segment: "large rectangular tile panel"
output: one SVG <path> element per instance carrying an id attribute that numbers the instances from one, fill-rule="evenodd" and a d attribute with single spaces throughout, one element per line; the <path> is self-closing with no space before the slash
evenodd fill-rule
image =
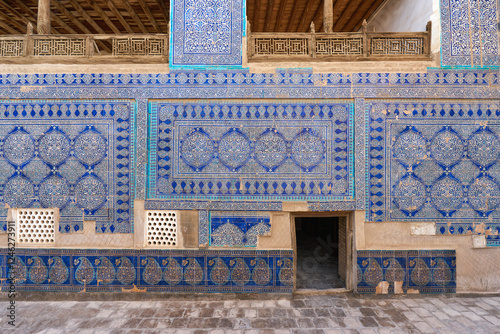
<path id="1" fill-rule="evenodd" d="M 97 232 L 131 232 L 133 224 L 134 166 L 135 103 L 129 100 L 1 100 L 0 105 L 0 204 L 2 208 L 7 204 L 12 208 L 60 208 L 60 227 L 63 232 L 73 232 L 81 229 L 83 220 L 93 220 L 97 222 L 96 227 Z M 5 220 L 7 212 L 4 210 L 0 212 L 0 220 Z"/>
<path id="2" fill-rule="evenodd" d="M 164 199 L 257 200 L 295 200 L 354 201 L 353 177 L 353 105 L 351 101 L 332 100 L 160 100 L 151 102 L 148 198 Z"/>
<path id="3" fill-rule="evenodd" d="M 498 224 L 500 216 L 500 111 L 495 101 L 449 100 L 373 100 L 368 103 L 369 124 L 367 130 L 367 152 L 368 170 L 367 181 L 368 206 L 367 221 L 429 221 L 434 222 Z"/>

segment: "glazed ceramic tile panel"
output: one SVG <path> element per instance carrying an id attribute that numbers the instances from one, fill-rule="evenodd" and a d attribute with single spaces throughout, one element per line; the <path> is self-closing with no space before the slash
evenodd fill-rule
<path id="1" fill-rule="evenodd" d="M 170 66 L 177 67 L 242 66 L 242 41 L 244 21 L 243 15 L 244 9 L 244 2 L 240 0 L 171 0 L 172 7 L 170 23 L 171 27 Z"/>
<path id="2" fill-rule="evenodd" d="M 179 101 L 151 101 L 150 152 L 149 186 L 148 198 L 182 199 L 241 200 L 304 200 L 345 201 L 354 199 L 353 178 L 352 115 L 352 103 L 334 100 L 284 100 L 264 101 L 240 100 L 219 100 Z"/>
<path id="3" fill-rule="evenodd" d="M 470 100 L 455 100 L 441 101 L 423 100 L 417 101 L 402 100 L 398 101 L 371 101 L 366 107 L 369 114 L 368 142 L 368 208 L 367 217 L 369 221 L 427 221 L 443 223 L 461 223 L 466 224 L 483 223 L 486 227 L 495 228 L 500 217 L 500 116 L 499 106 L 493 101 L 482 103 Z"/>
<path id="4" fill-rule="evenodd" d="M 441 38 L 442 56 L 442 66 L 474 66 L 478 67 L 487 66 L 500 66 L 499 59 L 498 13 L 498 0 L 441 0 L 441 22 L 442 34 Z"/>
<path id="5" fill-rule="evenodd" d="M 486 242 L 488 247 L 500 247 L 500 235 L 490 235 L 486 236 Z"/>
<path id="6" fill-rule="evenodd" d="M 1 278 L 9 277 L 11 270 L 16 272 L 16 290 L 41 291 L 84 291 L 88 292 L 107 291 L 124 291 L 135 288 L 145 291 L 189 292 L 292 292 L 293 282 L 293 251 L 228 251 L 124 250 L 38 250 L 16 249 L 15 262 L 11 269 L 7 264 L 8 252 L 5 248 L 0 251 Z M 5 292 L 8 288 L 6 280 L 1 280 L 1 290 Z"/>
<path id="7" fill-rule="evenodd" d="M 415 290 L 422 294 L 431 294 L 456 293 L 456 255 L 454 250 L 395 250 L 390 251 L 382 250 L 363 250 L 357 252 L 357 292 L 373 294 L 376 290 L 377 285 L 383 281 L 389 283 L 389 294 L 395 293 L 395 282 L 400 282 L 402 290 L 398 293 L 408 293 L 408 290 Z"/>
<path id="8" fill-rule="evenodd" d="M 256 215 L 255 213 L 233 212 L 210 212 L 210 246 L 227 247 L 257 247 L 258 236 L 265 235 L 269 235 L 271 231 L 270 215 L 266 214 Z"/>
<path id="9" fill-rule="evenodd" d="M 134 160 L 134 103 L 128 100 L 2 100 L 0 104 L 0 202 L 2 209 L 6 205 L 12 208 L 60 208 L 60 232 L 75 232 L 82 228 L 83 220 L 95 220 L 97 232 L 131 232 L 133 220 L 132 200 L 134 196 L 133 182 Z M 6 209 L 0 211 L 0 219 L 6 219 Z M 2 229 L 7 229 L 4 222 Z"/>

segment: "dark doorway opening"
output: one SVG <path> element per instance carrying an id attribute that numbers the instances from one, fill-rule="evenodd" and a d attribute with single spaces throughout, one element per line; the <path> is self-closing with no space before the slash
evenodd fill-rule
<path id="1" fill-rule="evenodd" d="M 346 235 L 346 217 L 295 217 L 296 235 L 297 270 L 296 289 L 310 289 L 321 290 L 328 289 L 345 288 L 347 252 L 345 239 Z"/>

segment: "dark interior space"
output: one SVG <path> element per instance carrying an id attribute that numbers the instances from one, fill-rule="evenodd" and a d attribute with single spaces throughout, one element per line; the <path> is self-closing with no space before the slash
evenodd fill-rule
<path id="1" fill-rule="evenodd" d="M 319 290 L 326 289 L 343 288 L 346 286 L 339 273 L 339 217 L 297 217 L 295 220 L 296 230 L 297 252 L 297 289 L 315 289 Z"/>

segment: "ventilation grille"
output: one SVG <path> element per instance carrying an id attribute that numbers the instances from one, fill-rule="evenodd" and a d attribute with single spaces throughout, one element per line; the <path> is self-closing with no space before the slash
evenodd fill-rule
<path id="1" fill-rule="evenodd" d="M 55 243 L 55 229 L 54 210 L 32 209 L 20 209 L 17 214 L 17 242 L 21 244 L 32 245 L 47 245 Z"/>
<path id="2" fill-rule="evenodd" d="M 146 245 L 152 247 L 170 247 L 177 246 L 177 221 L 178 213 L 175 211 L 165 211 L 146 211 L 147 220 L 146 223 Z"/>

